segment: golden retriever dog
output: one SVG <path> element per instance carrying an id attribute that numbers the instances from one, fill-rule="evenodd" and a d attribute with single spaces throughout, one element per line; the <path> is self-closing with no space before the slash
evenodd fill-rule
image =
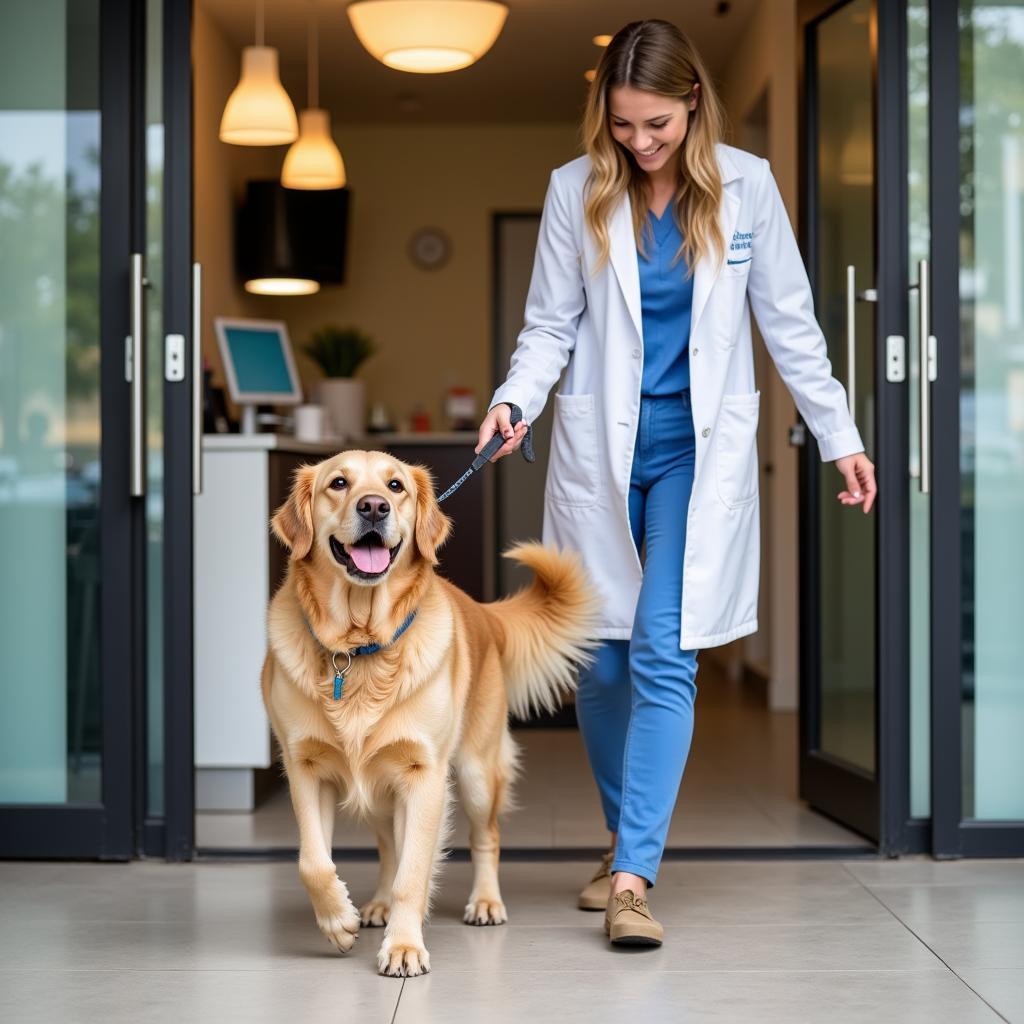
<path id="1" fill-rule="evenodd" d="M 263 700 L 281 749 L 300 837 L 299 874 L 309 894 L 319 928 L 340 952 L 351 950 L 360 926 L 386 926 L 377 961 L 381 974 L 414 977 L 431 968 L 422 933 L 436 866 L 446 838 L 450 775 L 454 774 L 470 827 L 473 881 L 463 920 L 471 925 L 502 924 L 508 919 L 498 884 L 499 816 L 517 768 L 517 750 L 506 723 L 509 709 L 522 716 L 536 708 L 552 709 L 575 684 L 575 668 L 589 660 L 596 598 L 576 557 L 528 542 L 505 553 L 534 572 L 531 584 L 511 597 L 481 605 L 435 572 L 439 550 L 452 526 L 437 504 L 429 471 L 375 451 L 348 451 L 297 471 L 290 496 L 272 519 L 273 532 L 290 550 L 287 577 L 269 606 L 269 647 L 262 674 Z M 331 855 L 334 814 L 338 804 L 369 822 L 377 837 L 380 865 L 376 892 L 357 912 Z"/>

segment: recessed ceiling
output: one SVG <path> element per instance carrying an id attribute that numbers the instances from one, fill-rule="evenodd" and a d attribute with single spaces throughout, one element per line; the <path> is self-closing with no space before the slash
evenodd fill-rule
<path id="1" fill-rule="evenodd" d="M 372 58 L 357 41 L 345 12 L 345 0 L 266 0 L 265 43 L 280 50 L 282 81 L 298 108 L 305 105 L 307 89 L 306 58 L 308 16 L 316 13 L 320 44 L 320 105 L 328 107 L 335 122 L 560 122 L 577 120 L 586 93 L 585 70 L 594 66 L 601 50 L 591 41 L 595 35 L 613 32 L 638 16 L 672 20 L 693 39 L 714 76 L 720 76 L 758 0 L 732 0 L 725 15 L 716 13 L 722 5 L 714 0 L 649 0 L 641 6 L 627 0 L 508 0 L 509 13 L 504 29 L 492 49 L 475 65 L 457 72 L 434 75 L 411 74 L 389 69 Z M 253 43 L 256 4 L 251 0 L 197 0 L 238 49 Z"/>

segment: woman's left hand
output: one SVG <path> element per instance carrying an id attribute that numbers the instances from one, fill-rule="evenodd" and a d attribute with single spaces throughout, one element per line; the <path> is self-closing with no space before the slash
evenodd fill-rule
<path id="1" fill-rule="evenodd" d="M 835 460 L 836 467 L 846 480 L 847 490 L 841 491 L 837 496 L 839 501 L 845 505 L 863 504 L 863 510 L 865 514 L 869 513 L 877 495 L 877 489 L 873 463 L 861 452 Z"/>

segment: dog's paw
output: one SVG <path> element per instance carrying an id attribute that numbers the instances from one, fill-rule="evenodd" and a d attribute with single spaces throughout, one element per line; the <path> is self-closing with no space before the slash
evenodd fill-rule
<path id="1" fill-rule="evenodd" d="M 316 909 L 316 920 L 321 931 L 340 953 L 348 953 L 354 945 L 360 926 L 360 919 L 355 907 L 347 896 L 336 893 L 336 899 L 332 901 L 334 905 L 328 909 Z"/>
<path id="2" fill-rule="evenodd" d="M 506 908 L 500 899 L 471 899 L 465 908 L 463 920 L 466 924 L 478 926 L 505 924 L 508 919 Z"/>
<path id="3" fill-rule="evenodd" d="M 429 953 L 423 945 L 413 942 L 395 941 L 386 936 L 377 956 L 379 974 L 391 977 L 413 977 L 430 972 L 430 962 Z"/>
<path id="4" fill-rule="evenodd" d="M 360 909 L 360 919 L 363 926 L 370 927 L 381 927 L 387 924 L 390 914 L 390 904 L 378 899 L 374 898 L 363 905 Z"/>

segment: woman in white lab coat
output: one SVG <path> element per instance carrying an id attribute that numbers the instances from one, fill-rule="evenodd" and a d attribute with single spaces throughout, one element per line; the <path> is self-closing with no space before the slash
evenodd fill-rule
<path id="1" fill-rule="evenodd" d="M 580 678 L 576 711 L 613 843 L 599 871 L 578 899 L 582 909 L 605 909 L 605 927 L 613 944 L 660 945 L 664 933 L 646 903 L 647 890 L 655 881 L 692 734 L 697 651 L 755 632 L 759 565 L 759 531 L 756 435 L 760 392 L 755 389 L 749 313 L 752 309 L 770 353 L 826 461 L 834 461 L 847 484 L 837 500 L 870 511 L 876 492 L 873 468 L 829 363 L 801 256 L 767 161 L 720 143 L 724 117 L 702 60 L 684 35 L 667 21 L 638 21 L 623 27 L 606 49 L 589 92 L 583 127 L 586 155 L 553 171 L 545 202 L 524 321 L 506 382 L 493 394 L 476 451 L 498 430 L 508 439 L 495 460 L 516 449 L 564 368 L 567 372 L 555 402 L 543 531 L 544 541 L 579 552 L 603 601 L 597 660 Z M 511 428 L 509 403 L 522 408 L 523 422 Z"/>

